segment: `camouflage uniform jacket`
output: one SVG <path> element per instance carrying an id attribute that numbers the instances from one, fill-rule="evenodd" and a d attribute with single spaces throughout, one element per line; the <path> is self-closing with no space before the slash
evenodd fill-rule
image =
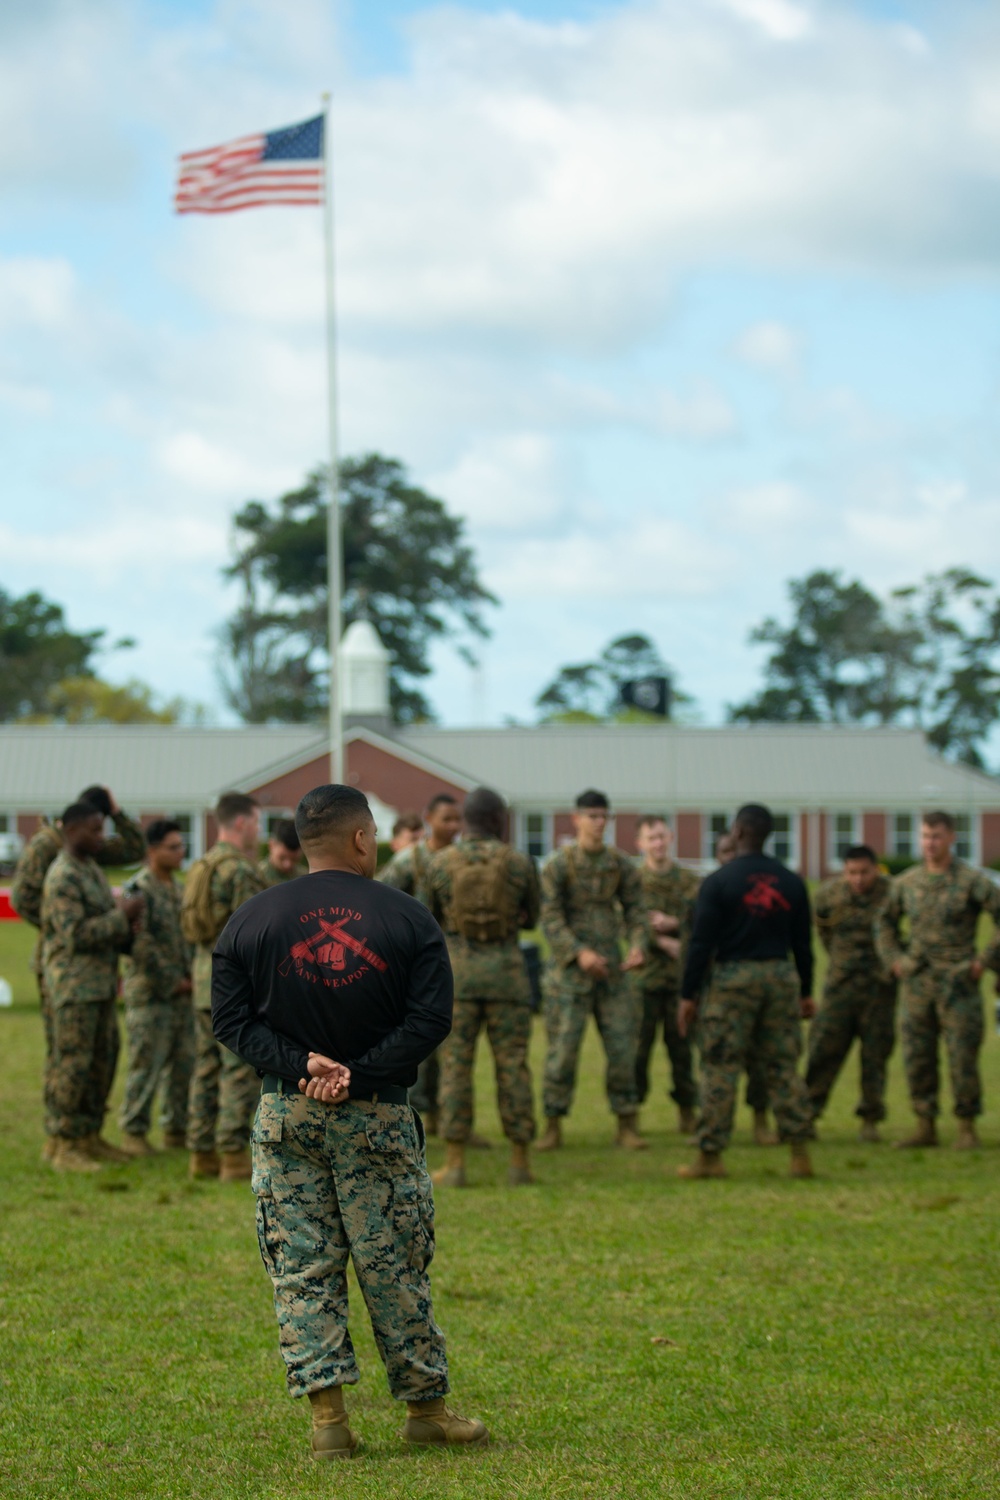
<path id="1" fill-rule="evenodd" d="M 194 1005 L 196 1009 L 210 1011 L 211 1004 L 212 955 L 219 936 L 231 916 L 244 902 L 265 889 L 264 880 L 256 864 L 232 844 L 220 839 L 204 857 L 211 867 L 210 897 L 216 936 L 210 943 L 196 944 L 192 973 Z"/>
<path id="2" fill-rule="evenodd" d="M 146 900 L 140 927 L 133 941 L 130 957 L 126 962 L 124 997 L 127 1005 L 174 1002 L 188 1006 L 191 1001 L 190 994 L 176 994 L 178 984 L 190 976 L 193 949 L 184 937 L 180 925 L 181 889 L 177 881 L 163 882 L 146 866 L 126 887 L 126 895 L 141 894 Z"/>
<path id="3" fill-rule="evenodd" d="M 302 872 L 302 867 L 298 865 L 287 874 L 277 869 L 271 862 L 269 858 L 259 860 L 257 867 L 258 872 L 264 882 L 265 888 L 271 888 L 285 883 L 298 877 Z"/>
<path id="4" fill-rule="evenodd" d="M 379 881 L 416 898 L 426 905 L 428 894 L 427 884 L 431 862 L 435 855 L 423 840 L 398 852 L 379 874 Z"/>
<path id="5" fill-rule="evenodd" d="M 58 829 L 48 820 L 42 820 L 38 829 L 22 852 L 17 864 L 11 891 L 11 903 L 19 916 L 37 928 L 41 927 L 41 908 L 42 890 L 46 872 L 63 847 L 62 837 Z M 112 816 L 117 833 L 106 841 L 96 862 L 104 866 L 125 865 L 139 862 L 144 858 L 145 846 L 142 829 L 120 811 Z M 32 968 L 40 973 L 41 939 L 31 960 Z"/>
<path id="6" fill-rule="evenodd" d="M 41 907 L 41 948 L 42 970 L 48 996 L 56 1007 L 67 1003 L 100 1002 L 115 998 L 117 986 L 118 954 L 130 946 L 131 932 L 129 921 L 116 905 L 105 875 L 92 858 L 77 859 L 63 849 L 51 863 L 44 880 Z"/>
<path id="7" fill-rule="evenodd" d="M 480 942 L 448 929 L 454 871 L 464 861 L 476 862 L 491 859 L 505 846 L 495 839 L 468 839 L 437 852 L 430 864 L 427 884 L 428 906 L 444 930 L 453 972 L 455 1000 L 479 1000 L 506 1001 L 527 1005 L 531 998 L 530 986 L 522 953 L 518 945 L 518 929 L 535 927 L 538 921 L 540 898 L 538 880 L 533 860 L 519 851 L 509 850 L 507 857 L 508 900 L 506 909 L 512 914 L 512 926 L 507 939 L 496 942 Z"/>
<path id="8" fill-rule="evenodd" d="M 643 864 L 638 867 L 646 905 L 649 911 L 658 911 L 678 919 L 679 929 L 675 936 L 680 939 L 682 952 L 678 959 L 672 958 L 657 945 L 652 929 L 647 926 L 643 943 L 646 962 L 636 975 L 637 982 L 643 991 L 679 990 L 683 966 L 683 951 L 690 936 L 695 903 L 701 882 L 694 873 L 673 862 L 665 870 L 655 871 Z"/>
<path id="9" fill-rule="evenodd" d="M 834 877 L 824 882 L 815 893 L 814 908 L 817 932 L 829 958 L 826 980 L 828 984 L 847 979 L 883 982 L 890 978 L 884 969 L 875 947 L 875 921 L 890 892 L 890 878 L 880 873 L 871 889 L 865 894 L 854 893 L 843 877 Z"/>
<path id="10" fill-rule="evenodd" d="M 582 948 L 591 948 L 610 961 L 612 974 L 616 973 L 620 957 L 620 942 L 624 932 L 630 946 L 643 947 L 647 928 L 647 916 L 639 872 L 632 861 L 619 850 L 608 846 L 593 854 L 585 853 L 575 842 L 551 854 L 541 870 L 541 926 L 550 948 L 551 964 L 558 970 L 570 969 Z"/>
<path id="11" fill-rule="evenodd" d="M 876 950 L 886 970 L 902 959 L 903 978 L 908 978 L 923 969 L 953 970 L 974 960 L 976 949 L 976 932 L 979 915 L 986 911 L 996 924 L 993 939 L 981 956 L 985 965 L 1000 972 L 1000 890 L 985 874 L 954 858 L 946 871 L 937 874 L 918 864 L 892 880 L 887 898 L 876 918 Z M 908 918 L 909 938 L 905 946 L 899 934 L 902 917 Z"/>

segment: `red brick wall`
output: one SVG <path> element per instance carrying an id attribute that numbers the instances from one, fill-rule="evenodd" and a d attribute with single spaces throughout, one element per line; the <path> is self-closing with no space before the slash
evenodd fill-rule
<path id="1" fill-rule="evenodd" d="M 617 847 L 629 854 L 635 853 L 635 842 L 640 814 L 634 813 L 622 813 L 616 815 L 616 825 L 615 840 Z"/>
<path id="2" fill-rule="evenodd" d="M 887 853 L 888 829 L 888 822 L 887 815 L 879 812 L 865 811 L 862 815 L 862 830 L 861 841 L 871 847 L 877 854 L 881 855 Z"/>
<path id="3" fill-rule="evenodd" d="M 989 812 L 981 814 L 981 862 L 986 865 L 1000 859 L 1000 812 Z"/>
<path id="4" fill-rule="evenodd" d="M 829 845 L 828 841 L 829 829 L 829 814 L 822 812 L 818 815 L 819 835 L 819 866 L 821 877 L 825 877 L 830 873 L 829 866 Z M 800 871 L 804 868 L 800 861 Z"/>
<path id="5" fill-rule="evenodd" d="M 27 843 L 38 830 L 41 813 L 17 814 L 17 832 Z"/>
<path id="6" fill-rule="evenodd" d="M 329 758 L 324 755 L 306 763 L 270 781 L 252 789 L 251 794 L 258 800 L 265 811 L 270 808 L 294 809 L 304 794 L 315 786 L 325 784 L 329 779 Z"/>
<path id="7" fill-rule="evenodd" d="M 692 812 L 678 812 L 676 819 L 676 854 L 679 859 L 700 859 L 702 854 L 702 814 Z"/>
<path id="8" fill-rule="evenodd" d="M 422 811 L 435 794 L 445 792 L 463 801 L 467 789 L 415 766 L 388 751 L 357 739 L 348 746 L 347 777 L 349 783 L 378 797 L 389 806 L 401 811 Z"/>
<path id="9" fill-rule="evenodd" d="M 567 840 L 572 840 L 575 836 L 571 813 L 555 813 L 553 817 L 553 848 L 560 848 Z"/>
<path id="10" fill-rule="evenodd" d="M 810 841 L 810 821 L 808 812 L 802 812 L 799 816 L 799 869 L 804 878 L 808 878 L 810 852 L 811 848 Z"/>

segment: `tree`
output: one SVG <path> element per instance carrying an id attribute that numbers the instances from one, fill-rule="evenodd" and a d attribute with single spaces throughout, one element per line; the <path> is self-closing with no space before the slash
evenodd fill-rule
<path id="1" fill-rule="evenodd" d="M 36 592 L 29 592 L 18 599 L 0 589 L 0 721 L 8 722 L 32 713 L 45 711 L 48 693 L 60 682 L 69 676 L 86 677 L 92 675 L 91 659 L 98 650 L 105 633 L 101 630 L 79 633 L 72 631 L 66 626 L 63 609 Z"/>
<path id="2" fill-rule="evenodd" d="M 921 584 L 896 590 L 884 602 L 859 581 L 844 582 L 838 572 L 818 571 L 788 584 L 793 619 L 786 626 L 770 616 L 750 632 L 750 642 L 774 647 L 764 667 L 764 685 L 756 696 L 729 709 L 730 719 L 748 721 L 908 724 L 923 729 L 937 749 L 973 765 L 982 766 L 980 744 L 1000 716 L 1000 597 L 989 582 L 961 568 L 926 577 Z"/>
<path id="3" fill-rule="evenodd" d="M 152 688 L 134 678 L 121 685 L 113 685 L 95 676 L 78 676 L 65 679 L 49 689 L 44 710 L 24 716 L 20 722 L 39 724 L 47 723 L 86 724 L 173 724 L 182 721 L 203 722 L 203 711 L 178 696 L 157 707 Z"/>
<path id="4" fill-rule="evenodd" d="M 451 638 L 465 660 L 473 661 L 470 639 L 489 635 L 482 608 L 498 602 L 481 583 L 474 555 L 464 536 L 464 522 L 448 512 L 443 502 L 410 483 L 399 461 L 371 454 L 342 462 L 339 473 L 344 551 L 343 626 L 364 615 L 370 618 L 391 656 L 390 695 L 393 716 L 402 723 L 432 716 L 428 702 L 415 683 L 430 674 L 429 649 L 434 639 Z M 242 602 L 222 631 L 223 685 L 227 703 L 249 722 L 300 721 L 319 717 L 326 709 L 329 658 L 326 566 L 327 474 L 317 468 L 301 489 L 286 494 L 271 506 L 252 500 L 235 516 L 236 556 L 224 575 L 242 584 Z"/>
<path id="5" fill-rule="evenodd" d="M 672 679 L 673 674 L 648 636 L 636 633 L 619 637 L 609 643 L 596 661 L 562 667 L 550 683 L 535 699 L 536 707 L 542 709 L 542 722 L 601 722 L 611 718 L 620 721 L 643 722 L 662 722 L 657 716 L 622 707 L 621 690 L 624 683 L 641 677 L 662 676 Z M 674 704 L 689 704 L 693 701 L 687 694 L 674 691 Z"/>

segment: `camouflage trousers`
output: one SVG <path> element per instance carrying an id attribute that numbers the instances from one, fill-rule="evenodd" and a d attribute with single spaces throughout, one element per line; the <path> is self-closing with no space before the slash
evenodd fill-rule
<path id="1" fill-rule="evenodd" d="M 51 1109 L 51 1134 L 78 1139 L 101 1130 L 114 1077 L 119 1047 L 115 998 L 103 1001 L 68 1003 L 52 1007 L 53 1046 L 51 1067 L 48 1078 L 47 1108 Z"/>
<path id="2" fill-rule="evenodd" d="M 187 1125 L 189 1089 L 194 1065 L 195 1049 L 194 1015 L 189 999 L 126 1006 L 127 1070 L 124 1095 L 120 1116 L 121 1129 L 127 1134 L 146 1135 L 151 1127 L 152 1107 L 157 1087 L 161 1088 L 160 1124 L 166 1134 L 185 1134 Z"/>
<path id="3" fill-rule="evenodd" d="M 640 1006 L 632 986 L 618 975 L 606 981 L 590 981 L 550 971 L 545 985 L 545 1018 L 548 1043 L 543 1082 L 543 1108 L 546 1118 L 565 1116 L 571 1107 L 575 1090 L 580 1048 L 588 1017 L 593 1016 L 606 1054 L 605 1086 L 612 1112 L 618 1115 L 634 1114 L 639 1104 L 635 1078 L 636 1045 L 640 1021 Z"/>
<path id="4" fill-rule="evenodd" d="M 440 1073 L 441 1068 L 440 1057 L 440 1049 L 437 1049 L 419 1065 L 417 1081 L 409 1091 L 411 1105 L 422 1115 L 437 1114 L 439 1107 Z"/>
<path id="5" fill-rule="evenodd" d="M 755 1048 L 751 1045 L 746 1062 L 745 1104 L 756 1113 L 764 1112 L 768 1107 L 768 1093 L 767 1076 L 762 1062 Z"/>
<path id="6" fill-rule="evenodd" d="M 983 1037 L 983 1005 L 979 984 L 969 977 L 963 965 L 960 971 L 923 968 L 902 984 L 902 1039 L 905 1068 L 912 1106 L 918 1117 L 935 1118 L 939 1112 L 939 1041 L 943 1036 L 948 1062 L 956 1117 L 972 1119 L 982 1112 L 981 1084 L 977 1060 Z"/>
<path id="7" fill-rule="evenodd" d="M 40 1009 L 43 1028 L 45 1051 L 42 1074 L 43 1084 L 43 1106 L 44 1128 L 47 1134 L 54 1135 L 58 1133 L 56 1116 L 52 1101 L 53 1073 L 53 1065 L 55 1052 L 55 1020 L 54 1009 L 48 997 L 42 975 L 37 972 L 36 977 L 38 986 Z"/>
<path id="8" fill-rule="evenodd" d="M 661 1033 L 669 1061 L 673 1085 L 669 1096 L 683 1111 L 697 1105 L 698 1091 L 694 1076 L 694 1056 L 691 1038 L 682 1038 L 677 1028 L 678 994 L 676 990 L 663 989 L 651 991 L 638 990 L 641 1007 L 636 1056 L 636 1084 L 639 1103 L 644 1102 L 649 1092 L 649 1066 L 657 1035 Z"/>
<path id="9" fill-rule="evenodd" d="M 347 1261 L 353 1263 L 391 1391 L 397 1399 L 423 1400 L 445 1395 L 449 1391 L 444 1335 L 434 1322 L 428 1269 L 434 1252 L 434 1207 L 419 1118 L 409 1106 L 348 1101 L 338 1105 L 323 1105 L 296 1093 L 262 1094 L 252 1131 L 253 1179 L 260 1253 L 273 1285 L 281 1351 L 292 1396 L 360 1380 L 348 1323 Z"/>
<path id="10" fill-rule="evenodd" d="M 730 1138 L 740 1073 L 745 1070 L 751 1048 L 757 1054 L 767 1084 L 767 1101 L 774 1114 L 781 1140 L 788 1142 L 807 1140 L 811 1129 L 811 1115 L 804 1083 L 796 1070 L 801 1041 L 798 979 L 793 967 L 786 959 L 717 964 L 698 1020 L 701 1055 L 701 1115 L 696 1136 L 701 1150 L 717 1153 L 726 1149 Z"/>
<path id="11" fill-rule="evenodd" d="M 889 985 L 859 976 L 826 983 L 820 1007 L 810 1026 L 806 1083 L 814 1118 L 821 1116 L 833 1086 L 855 1039 L 860 1042 L 860 1101 L 855 1112 L 862 1119 L 875 1123 L 885 1118 L 886 1067 L 895 1042 L 895 983 Z"/>
<path id="12" fill-rule="evenodd" d="M 251 1121 L 259 1094 L 260 1080 L 253 1068 L 215 1040 L 210 1011 L 198 1009 L 195 1013 L 195 1060 L 190 1086 L 187 1116 L 187 1147 L 190 1151 L 231 1153 L 245 1150 L 249 1142 Z"/>
<path id="13" fill-rule="evenodd" d="M 480 1031 L 485 1028 L 494 1061 L 498 1110 L 506 1137 L 513 1142 L 528 1144 L 535 1135 L 531 1074 L 526 1060 L 531 1026 L 531 1012 L 528 1005 L 509 1001 L 461 1000 L 454 1003 L 452 1030 L 440 1049 L 441 1065 L 439 1130 L 445 1141 L 466 1142 L 471 1134 L 473 1118 L 473 1073 L 476 1044 Z"/>

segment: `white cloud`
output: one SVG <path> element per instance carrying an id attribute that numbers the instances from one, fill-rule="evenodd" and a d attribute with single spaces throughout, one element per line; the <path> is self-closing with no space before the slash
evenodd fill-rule
<path id="1" fill-rule="evenodd" d="M 721 0 L 721 4 L 735 15 L 756 25 L 769 36 L 780 41 L 789 41 L 803 37 L 810 29 L 810 17 L 803 7 L 789 3 L 789 0 Z"/>
<path id="2" fill-rule="evenodd" d="M 801 350 L 801 336 L 792 328 L 778 321 L 762 321 L 746 327 L 734 343 L 734 351 L 737 357 L 746 363 L 776 373 L 792 373 L 797 369 Z"/>
<path id="3" fill-rule="evenodd" d="M 0 329 L 6 332 L 16 329 L 49 330 L 62 327 L 70 315 L 76 290 L 76 276 L 72 265 L 66 258 L 22 257 L 0 259 Z"/>
<path id="4" fill-rule="evenodd" d="M 565 497 L 551 440 L 536 432 L 514 432 L 499 438 L 489 439 L 464 452 L 450 470 L 429 477 L 427 488 L 445 497 L 450 508 L 462 513 L 477 528 L 490 531 L 532 533 L 546 528 L 565 506 Z"/>
<path id="5" fill-rule="evenodd" d="M 653 403 L 653 424 L 668 435 L 698 441 L 709 441 L 730 436 L 736 431 L 737 423 L 734 411 L 724 395 L 710 382 L 702 380 L 695 383 L 689 394 L 681 395 L 669 390 L 659 392 Z"/>

